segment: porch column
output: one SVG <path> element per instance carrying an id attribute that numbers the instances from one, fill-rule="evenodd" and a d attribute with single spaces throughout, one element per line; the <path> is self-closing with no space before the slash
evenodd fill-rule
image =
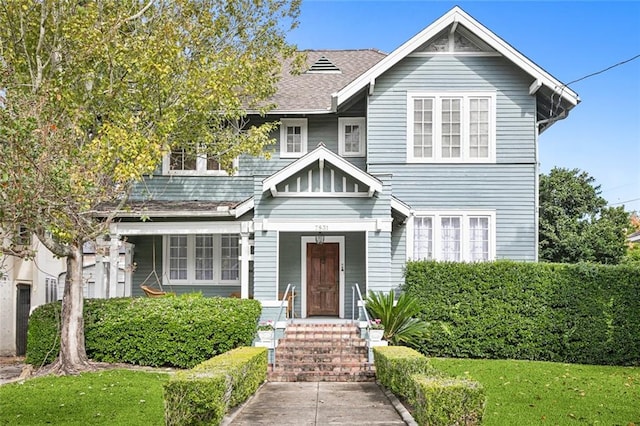
<path id="1" fill-rule="evenodd" d="M 95 263 L 94 270 L 95 296 L 97 297 L 104 298 L 108 297 L 107 290 L 105 268 L 104 262 L 105 258 L 103 255 L 105 248 L 105 242 L 102 237 L 98 237 L 96 241 L 95 250 Z M 84 260 L 83 265 L 84 267 Z"/>
<path id="2" fill-rule="evenodd" d="M 117 297 L 117 290 L 119 271 L 119 235 L 110 235 L 109 258 L 109 278 L 107 298 L 112 298 Z"/>
<path id="3" fill-rule="evenodd" d="M 249 231 L 250 223 L 244 221 L 241 225 L 241 253 L 240 258 L 241 264 L 240 271 L 241 293 L 241 298 L 245 299 L 249 298 L 249 271 L 250 249 L 249 238 L 250 234 Z"/>

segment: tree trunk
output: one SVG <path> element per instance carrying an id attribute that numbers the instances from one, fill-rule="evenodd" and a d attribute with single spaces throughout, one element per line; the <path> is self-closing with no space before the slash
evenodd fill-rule
<path id="1" fill-rule="evenodd" d="M 59 374 L 73 374 L 92 369 L 87 357 L 85 347 L 83 311 L 83 289 L 82 266 L 82 243 L 77 243 L 72 246 L 71 252 L 66 259 L 67 270 L 63 297 L 62 301 L 60 351 L 58 359 L 51 367 L 51 372 Z"/>

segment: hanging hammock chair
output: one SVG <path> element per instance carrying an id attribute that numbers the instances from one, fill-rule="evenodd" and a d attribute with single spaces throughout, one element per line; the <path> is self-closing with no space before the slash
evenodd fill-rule
<path id="1" fill-rule="evenodd" d="M 152 269 L 140 286 L 140 287 L 144 292 L 147 297 L 161 297 L 165 296 L 169 293 L 163 290 L 161 280 L 157 273 L 156 268 L 156 240 L 154 234 L 152 242 L 152 262 L 153 266 Z M 153 278 L 155 278 L 155 284 L 159 288 L 153 288 L 155 287 L 146 284 Z"/>

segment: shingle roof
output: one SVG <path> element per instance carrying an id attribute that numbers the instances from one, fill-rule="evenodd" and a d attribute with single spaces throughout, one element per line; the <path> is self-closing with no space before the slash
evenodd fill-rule
<path id="1" fill-rule="evenodd" d="M 374 49 L 365 50 L 312 50 L 302 51 L 307 55 L 306 70 L 323 57 L 338 68 L 340 72 L 319 72 L 303 73 L 299 75 L 290 75 L 290 62 L 285 64 L 282 77 L 278 85 L 278 93 L 271 99 L 278 107 L 270 113 L 277 114 L 289 112 L 325 112 L 331 109 L 331 95 L 346 86 L 385 57 L 384 53 Z"/>

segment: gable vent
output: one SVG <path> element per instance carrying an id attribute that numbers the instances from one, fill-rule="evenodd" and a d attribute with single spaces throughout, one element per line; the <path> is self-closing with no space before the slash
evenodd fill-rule
<path id="1" fill-rule="evenodd" d="M 341 73 L 341 70 L 328 59 L 324 56 L 322 56 L 309 68 L 308 73 Z"/>

